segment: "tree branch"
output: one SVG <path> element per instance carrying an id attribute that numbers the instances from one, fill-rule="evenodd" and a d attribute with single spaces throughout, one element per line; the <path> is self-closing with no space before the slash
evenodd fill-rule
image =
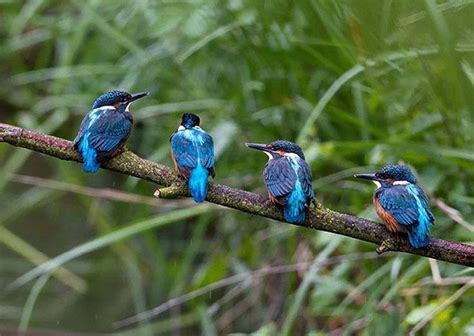
<path id="1" fill-rule="evenodd" d="M 326 231 L 339 234 L 369 242 L 379 245 L 377 252 L 398 251 L 427 257 L 467 266 L 474 267 L 474 246 L 433 238 L 427 248 L 415 249 L 410 246 L 406 238 L 389 232 L 381 224 L 361 218 L 333 211 L 319 204 L 310 209 L 308 217 L 304 222 L 297 225 L 311 229 Z M 163 187 L 155 192 L 155 196 L 163 198 L 173 198 L 190 195 L 184 182 L 179 179 L 171 168 L 141 158 L 126 149 L 124 152 L 101 166 L 106 169 L 132 176 L 155 183 Z M 81 162 L 80 156 L 72 147 L 72 143 L 67 140 L 0 123 L 0 141 L 65 160 Z M 252 214 L 277 220 L 284 222 L 281 211 L 267 200 L 264 196 L 214 183 L 210 183 L 206 200 L 210 202 Z"/>

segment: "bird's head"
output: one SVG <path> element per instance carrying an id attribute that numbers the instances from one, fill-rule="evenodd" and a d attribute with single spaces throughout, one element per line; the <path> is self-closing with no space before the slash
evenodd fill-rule
<path id="1" fill-rule="evenodd" d="M 132 102 L 149 94 L 148 92 L 144 92 L 133 94 L 124 91 L 114 90 L 106 92 L 97 98 L 94 103 L 92 109 L 99 108 L 106 106 L 113 106 L 114 108 L 118 108 L 123 105 L 129 106 Z"/>
<path id="2" fill-rule="evenodd" d="M 416 178 L 409 168 L 404 165 L 392 164 L 384 167 L 376 173 L 364 174 L 358 174 L 354 175 L 355 177 L 370 180 L 374 182 L 378 187 L 382 186 L 403 185 L 412 184 L 416 184 Z"/>
<path id="3" fill-rule="evenodd" d="M 305 157 L 301 147 L 294 143 L 286 140 L 277 140 L 267 144 L 247 143 L 246 144 L 247 147 L 263 151 L 265 153 L 268 155 L 269 159 L 273 159 L 284 156 L 298 155 L 301 159 L 305 159 Z"/>
<path id="4" fill-rule="evenodd" d="M 190 113 L 184 113 L 182 117 L 182 120 L 180 125 L 179 130 L 190 129 L 196 126 L 199 126 L 200 124 L 200 119 L 197 115 Z"/>

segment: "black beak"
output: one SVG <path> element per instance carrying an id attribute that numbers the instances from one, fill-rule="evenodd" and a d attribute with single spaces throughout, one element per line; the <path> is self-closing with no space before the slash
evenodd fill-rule
<path id="1" fill-rule="evenodd" d="M 375 174 L 371 173 L 368 173 L 364 174 L 355 174 L 354 177 L 369 180 L 376 181 L 380 181 L 383 179 L 378 178 Z"/>
<path id="2" fill-rule="evenodd" d="M 245 145 L 250 148 L 256 149 L 262 151 L 271 152 L 271 151 L 267 146 L 267 144 L 248 143 L 247 143 Z"/>
<path id="3" fill-rule="evenodd" d="M 150 93 L 148 92 L 142 92 L 140 93 L 132 94 L 130 99 L 129 102 L 130 103 L 143 97 L 147 96 Z"/>

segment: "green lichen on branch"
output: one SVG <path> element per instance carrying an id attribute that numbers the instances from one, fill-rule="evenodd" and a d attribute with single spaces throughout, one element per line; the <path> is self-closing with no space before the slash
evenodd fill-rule
<path id="1" fill-rule="evenodd" d="M 433 238 L 427 248 L 421 249 L 413 249 L 405 238 L 389 232 L 380 224 L 361 218 L 333 211 L 318 204 L 309 208 L 307 219 L 298 225 L 306 228 L 330 232 L 362 240 L 378 245 L 381 253 L 389 250 L 409 253 L 432 258 L 462 265 L 474 267 L 474 246 Z M 141 158 L 129 150 L 124 150 L 121 154 L 104 164 L 103 168 L 152 182 L 162 187 L 155 192 L 159 198 L 173 198 L 190 196 L 185 183 L 179 179 L 171 168 Z M 51 136 L 42 134 L 5 124 L 0 124 L 0 141 L 65 160 L 81 162 L 79 154 L 73 149 L 71 141 Z M 261 195 L 210 182 L 206 201 L 255 215 L 269 218 L 284 222 L 281 210 L 269 202 L 267 198 Z"/>

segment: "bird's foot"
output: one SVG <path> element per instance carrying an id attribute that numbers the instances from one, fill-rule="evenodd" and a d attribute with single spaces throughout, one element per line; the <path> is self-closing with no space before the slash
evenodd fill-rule
<path id="1" fill-rule="evenodd" d="M 391 240 L 388 239 L 384 240 L 383 240 L 379 247 L 377 247 L 376 251 L 379 255 L 385 252 L 387 252 L 393 250 L 394 244 L 395 243 Z"/>

